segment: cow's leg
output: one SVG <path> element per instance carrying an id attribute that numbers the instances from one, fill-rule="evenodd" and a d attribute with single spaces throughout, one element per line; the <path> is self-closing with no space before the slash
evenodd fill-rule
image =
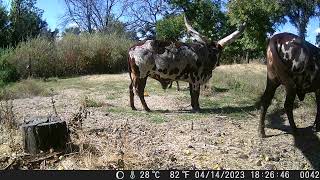
<path id="1" fill-rule="evenodd" d="M 317 111 L 316 118 L 314 124 L 315 131 L 318 131 L 316 132 L 320 131 L 320 90 L 319 90 L 315 92 L 316 97 Z"/>
<path id="2" fill-rule="evenodd" d="M 286 113 L 289 121 L 290 127 L 291 127 L 294 134 L 297 135 L 298 133 L 297 128 L 294 121 L 293 114 L 293 108 L 294 102 L 296 95 L 296 89 L 291 87 L 292 86 L 286 86 L 286 98 L 284 106 L 285 110 Z"/>
<path id="3" fill-rule="evenodd" d="M 133 86 L 133 82 L 131 79 L 131 82 L 129 86 L 130 101 L 130 105 L 132 109 L 133 110 L 137 110 L 134 105 L 134 95 Z"/>
<path id="4" fill-rule="evenodd" d="M 200 85 L 195 83 L 189 83 L 189 86 L 191 98 L 191 102 L 192 110 L 195 112 L 199 112 L 200 110 L 199 101 L 200 89 Z"/>
<path id="5" fill-rule="evenodd" d="M 150 110 L 147 105 L 144 98 L 144 90 L 146 85 L 147 77 L 143 78 L 139 78 L 137 79 L 136 90 L 142 104 L 144 109 L 149 112 Z"/>
<path id="6" fill-rule="evenodd" d="M 180 82 L 176 81 L 177 87 L 177 91 L 180 91 L 179 83 Z"/>
<path id="7" fill-rule="evenodd" d="M 261 98 L 260 116 L 259 127 L 259 136 L 263 138 L 266 137 L 265 132 L 265 117 L 267 110 L 271 103 L 274 96 L 275 92 L 277 88 L 280 84 L 279 82 L 275 80 L 273 82 L 268 76 L 267 78 L 267 83 L 266 88 L 262 97 Z"/>

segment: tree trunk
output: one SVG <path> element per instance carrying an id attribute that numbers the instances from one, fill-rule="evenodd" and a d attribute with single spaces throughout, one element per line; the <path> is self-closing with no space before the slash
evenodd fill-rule
<path id="1" fill-rule="evenodd" d="M 306 31 L 307 25 L 307 23 L 309 20 L 302 19 L 298 26 L 298 30 L 299 32 L 298 33 L 300 37 L 304 40 L 305 40 Z"/>
<path id="2" fill-rule="evenodd" d="M 39 153 L 41 151 L 45 152 L 51 149 L 58 150 L 64 150 L 69 140 L 69 131 L 66 122 L 62 121 L 58 118 L 54 117 L 33 117 L 31 122 L 22 125 L 22 129 L 24 136 L 24 151 L 33 154 Z"/>

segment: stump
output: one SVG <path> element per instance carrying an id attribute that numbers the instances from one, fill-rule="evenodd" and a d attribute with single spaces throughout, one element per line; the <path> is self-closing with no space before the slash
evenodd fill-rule
<path id="1" fill-rule="evenodd" d="M 37 154 L 41 151 L 45 152 L 51 149 L 58 150 L 65 150 L 67 144 L 69 140 L 69 131 L 67 127 L 67 123 L 65 121 L 61 121 L 59 118 L 55 117 L 48 116 L 44 117 L 40 116 L 38 117 L 32 117 L 28 123 L 21 125 L 24 137 L 24 148 L 25 152 L 33 154 Z"/>

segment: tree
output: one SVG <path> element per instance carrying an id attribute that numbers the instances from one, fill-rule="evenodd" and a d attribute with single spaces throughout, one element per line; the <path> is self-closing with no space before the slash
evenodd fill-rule
<path id="1" fill-rule="evenodd" d="M 127 8 L 125 15 L 127 20 L 127 28 L 131 30 L 134 30 L 138 32 L 139 37 L 146 38 L 153 38 L 156 36 L 156 32 L 155 28 L 156 28 L 157 21 L 161 20 L 164 17 L 177 13 L 175 9 L 168 4 L 166 0 L 126 0 Z"/>
<path id="2" fill-rule="evenodd" d="M 62 34 L 62 36 L 66 36 L 64 35 L 69 34 L 80 35 L 81 31 L 79 27 L 68 27 L 70 28 L 66 28 Z"/>
<path id="3" fill-rule="evenodd" d="M 53 41 L 57 38 L 59 33 L 59 29 L 56 28 L 56 29 L 52 31 L 52 30 L 46 27 L 47 28 L 43 28 L 40 33 L 40 36 L 48 38 L 49 40 Z"/>
<path id="4" fill-rule="evenodd" d="M 43 11 L 36 7 L 35 8 L 36 0 L 13 0 L 12 3 L 10 12 L 11 30 L 11 41 L 12 45 L 15 45 L 20 42 L 37 36 L 38 35 L 39 35 L 42 29 L 47 27 L 47 23 L 46 22 L 42 20 L 42 17 Z"/>
<path id="5" fill-rule="evenodd" d="M 306 29 L 310 18 L 319 15 L 319 14 L 316 8 L 320 6 L 320 1 L 318 0 L 282 0 L 284 1 L 280 1 L 281 5 L 286 8 L 284 8 L 284 14 L 288 16 L 289 20 L 289 21 L 293 26 L 297 28 L 299 36 L 305 39 L 306 33 Z"/>
<path id="6" fill-rule="evenodd" d="M 226 35 L 230 31 L 228 28 L 226 15 L 221 11 L 222 3 L 220 0 L 190 0 L 192 1 L 184 0 L 171 0 L 169 1 L 174 7 L 183 9 L 188 19 L 192 22 L 194 27 L 202 34 L 206 36 L 210 39 L 215 40 L 219 39 Z"/>
<path id="7" fill-rule="evenodd" d="M 1 0 L 0 3 L 0 48 L 5 48 L 9 45 L 10 41 L 9 36 L 9 20 L 8 13 L 5 8 L 2 4 Z"/>
<path id="8" fill-rule="evenodd" d="M 183 17 L 184 16 L 181 15 L 177 16 L 169 16 L 157 22 L 156 29 L 157 35 L 157 39 L 168 40 L 174 41 L 177 40 L 183 36 L 185 32 L 185 27 Z"/>
<path id="9" fill-rule="evenodd" d="M 283 15 L 283 11 L 282 7 L 277 0 L 233 0 L 228 3 L 228 16 L 232 25 L 236 25 L 243 22 L 247 22 L 247 26 L 243 36 L 240 40 L 240 48 L 244 48 L 240 51 L 252 52 L 258 55 L 265 52 L 266 42 L 267 37 L 268 39 L 268 34 L 273 34 L 277 26 L 286 21 Z"/>
<path id="10" fill-rule="evenodd" d="M 64 18 L 66 23 L 72 22 L 77 24 L 77 25 L 82 31 L 86 31 L 92 34 L 95 30 L 101 32 L 106 30 L 110 21 L 112 18 L 118 20 L 123 14 L 125 7 L 121 5 L 122 1 L 120 0 L 64 0 L 67 7 L 67 12 Z"/>

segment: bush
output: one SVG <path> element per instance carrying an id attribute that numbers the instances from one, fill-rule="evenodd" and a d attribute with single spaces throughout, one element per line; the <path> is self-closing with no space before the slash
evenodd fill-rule
<path id="1" fill-rule="evenodd" d="M 81 103 L 84 107 L 101 107 L 105 104 L 104 103 L 88 97 L 89 96 L 85 96 Z"/>
<path id="2" fill-rule="evenodd" d="M 8 83 L 8 82 L 12 82 L 18 80 L 19 76 L 15 67 L 15 66 L 10 63 L 9 64 L 8 57 L 11 55 L 12 51 L 13 50 L 9 49 L 0 52 L 0 87 L 1 87 Z"/>
<path id="3" fill-rule="evenodd" d="M 65 75 L 84 74 L 107 73 L 115 73 L 120 72 L 126 70 L 127 56 L 127 51 L 130 46 L 133 43 L 125 37 L 114 34 L 109 35 L 99 34 L 83 34 L 79 36 L 72 34 L 67 34 L 62 40 L 57 43 L 57 56 L 63 67 Z"/>
<path id="4" fill-rule="evenodd" d="M 43 37 L 39 37 L 19 44 L 14 50 L 10 49 L 1 53 L 0 60 L 0 85 L 8 82 L 17 80 L 20 76 L 23 80 L 30 76 L 43 78 L 80 75 L 86 74 L 109 73 L 117 73 L 126 70 L 127 56 L 128 49 L 133 42 L 124 36 L 114 34 L 108 35 L 96 33 L 98 34 L 84 34 L 80 35 L 68 34 L 56 42 Z"/>
<path id="5" fill-rule="evenodd" d="M 56 62 L 55 47 L 54 43 L 46 38 L 40 38 L 32 39 L 26 42 L 23 42 L 19 44 L 10 56 L 8 56 L 8 61 L 15 66 L 21 78 L 27 78 L 28 76 L 39 77 L 45 77 L 45 78 L 56 75 L 56 65 L 60 63 Z"/>

